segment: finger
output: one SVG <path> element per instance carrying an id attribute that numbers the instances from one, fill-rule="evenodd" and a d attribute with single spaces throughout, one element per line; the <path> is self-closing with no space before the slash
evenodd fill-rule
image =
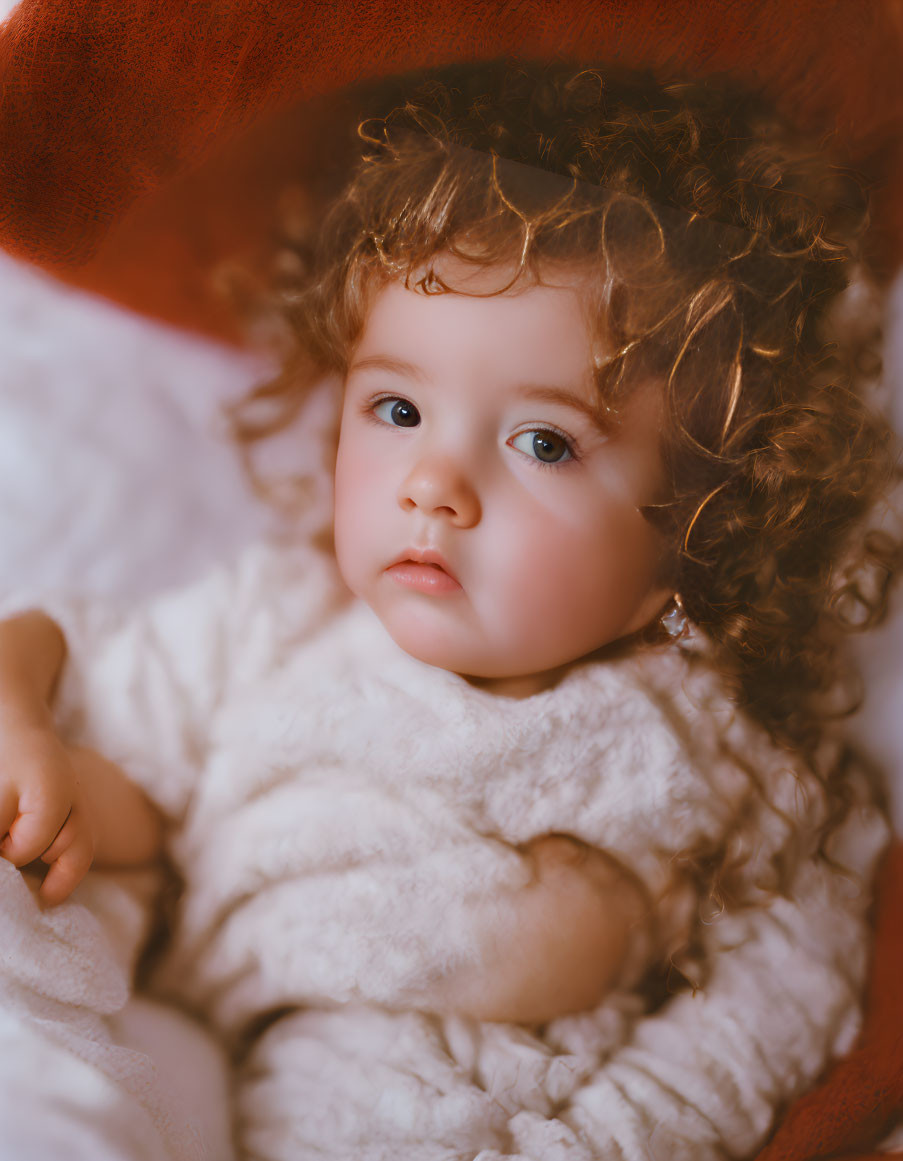
<path id="1" fill-rule="evenodd" d="M 68 805 L 51 809 L 46 806 L 24 809 L 20 800 L 19 807 L 19 814 L 9 828 L 8 834 L 2 845 L 2 855 L 18 867 L 32 861 L 40 856 L 54 840 L 66 821 L 69 809 Z"/>
<path id="2" fill-rule="evenodd" d="M 18 813 L 18 791 L 13 785 L 6 785 L 0 788 L 0 841 L 0 855 L 5 856 L 6 852 L 4 843 L 9 830 L 15 820 Z"/>
<path id="3" fill-rule="evenodd" d="M 76 833 L 71 842 L 63 852 L 52 864 L 39 890 L 40 898 L 49 905 L 55 905 L 65 900 L 79 884 L 89 870 L 93 860 L 93 840 L 87 831 L 82 830 Z"/>
<path id="4" fill-rule="evenodd" d="M 73 810 L 69 814 L 65 822 L 47 849 L 40 855 L 40 859 L 47 864 L 51 864 L 70 847 L 79 834 L 80 824 L 79 815 Z"/>

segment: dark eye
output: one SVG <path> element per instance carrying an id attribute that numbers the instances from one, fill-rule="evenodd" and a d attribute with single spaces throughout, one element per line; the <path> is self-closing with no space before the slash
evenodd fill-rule
<path id="1" fill-rule="evenodd" d="M 385 422 L 395 426 L 404 427 L 416 427 L 420 422 L 420 415 L 416 407 L 408 401 L 400 398 L 386 398 L 377 402 L 373 409 L 373 413 Z"/>
<path id="2" fill-rule="evenodd" d="M 532 458 L 547 464 L 563 462 L 572 458 L 572 453 L 567 441 L 555 432 L 547 429 L 525 431 L 520 433 L 511 440 L 512 445 Z"/>

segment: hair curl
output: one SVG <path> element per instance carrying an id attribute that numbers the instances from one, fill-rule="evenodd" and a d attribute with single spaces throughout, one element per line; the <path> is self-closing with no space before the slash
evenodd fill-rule
<path id="1" fill-rule="evenodd" d="M 288 323 L 292 350 L 281 375 L 259 388 L 234 416 L 237 436 L 248 443 L 286 424 L 300 407 L 310 386 L 328 373 L 344 373 L 375 290 L 392 278 L 430 294 L 450 291 L 432 264 L 446 252 L 474 264 L 514 263 L 519 276 L 540 280 L 551 262 L 577 263 L 589 271 L 594 321 L 602 355 L 595 370 L 600 399 L 614 410 L 636 384 L 653 378 L 663 384 L 666 409 L 662 451 L 673 489 L 666 502 L 646 511 L 671 544 L 671 578 L 691 621 L 708 637 L 712 659 L 740 701 L 778 741 L 801 755 L 827 786 L 835 820 L 843 813 L 848 753 L 836 753 L 826 771 L 816 757 L 841 674 L 839 645 L 845 629 L 874 624 L 884 612 L 888 585 L 899 564 L 898 544 L 890 535 L 865 531 L 865 516 L 892 480 L 894 449 L 887 427 L 863 402 L 877 371 L 876 332 L 843 332 L 835 312 L 842 292 L 852 281 L 867 282 L 860 244 L 869 220 L 863 183 L 783 123 L 764 100 L 730 83 L 662 82 L 649 72 L 508 63 L 466 68 L 423 81 L 408 101 L 358 127 L 363 155 L 312 246 L 295 240 L 291 276 L 284 278 L 274 305 Z"/>

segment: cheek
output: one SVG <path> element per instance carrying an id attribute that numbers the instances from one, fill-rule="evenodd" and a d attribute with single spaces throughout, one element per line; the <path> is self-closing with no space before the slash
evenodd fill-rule
<path id="1" fill-rule="evenodd" d="M 359 586 L 357 574 L 366 546 L 366 531 L 372 524 L 372 515 L 368 501 L 372 501 L 374 465 L 368 462 L 359 441 L 344 435 L 340 439 L 336 462 L 334 496 L 334 530 L 336 557 L 344 580 L 356 593 Z"/>
<path id="2" fill-rule="evenodd" d="M 397 522 L 400 511 L 397 500 L 400 483 L 400 471 L 396 452 L 381 441 L 373 439 L 372 433 L 353 422 L 340 438 L 335 469 L 334 504 L 334 537 L 337 562 L 345 583 L 357 595 L 369 600 L 374 576 L 385 563 L 385 554 L 391 546 L 400 547 Z"/>
<path id="3" fill-rule="evenodd" d="M 499 527 L 491 540 L 498 565 L 505 578 L 498 610 L 523 631 L 536 631 L 541 624 L 569 637 L 603 636 L 629 614 L 637 601 L 645 595 L 657 568 L 658 552 L 652 531 L 635 508 L 617 503 L 603 508 L 570 503 L 557 512 L 546 511 L 528 516 L 517 529 L 514 522 Z"/>
<path id="4" fill-rule="evenodd" d="M 588 550 L 586 529 L 570 503 L 552 504 L 523 496 L 505 505 L 491 525 L 485 527 L 481 545 L 491 555 L 493 584 L 487 585 L 482 594 L 502 623 L 507 622 L 517 631 L 536 629 L 540 623 L 559 616 L 562 605 L 573 601 L 579 573 L 586 569 L 581 560 Z"/>

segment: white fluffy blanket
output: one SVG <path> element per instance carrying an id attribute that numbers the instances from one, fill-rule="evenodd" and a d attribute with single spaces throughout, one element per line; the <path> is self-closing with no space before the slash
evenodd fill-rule
<path id="1" fill-rule="evenodd" d="M 129 1001 L 135 953 L 146 934 L 150 882 L 146 876 L 92 876 L 78 891 L 77 900 L 53 910 L 42 910 L 37 901 L 35 882 L 5 863 L 0 863 L 0 1104 L 4 1129 L 0 1149 L 2 1161 L 50 1161 L 62 1157 L 101 1161 L 126 1158 L 130 1161 L 200 1161 L 207 1156 L 200 1132 L 174 1084 L 162 1077 L 152 1056 L 131 1046 L 123 1021 L 131 1019 Z M 174 1041 L 198 1058 L 195 1043 L 173 1015 L 171 1029 Z M 217 1067 L 215 1058 L 204 1061 L 212 1071 Z"/>

